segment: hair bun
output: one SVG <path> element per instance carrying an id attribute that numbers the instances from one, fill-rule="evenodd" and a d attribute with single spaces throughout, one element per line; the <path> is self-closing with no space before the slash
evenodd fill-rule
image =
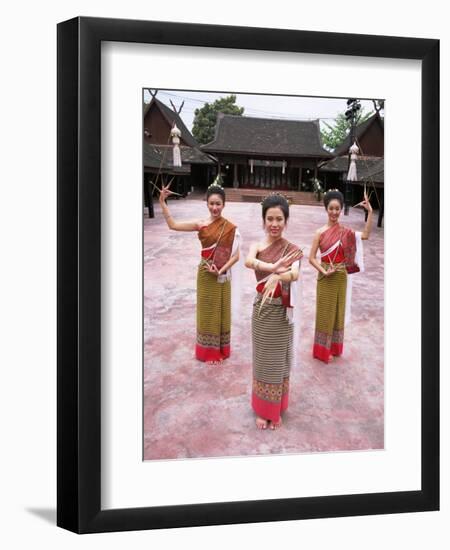
<path id="1" fill-rule="evenodd" d="M 274 197 L 280 197 L 280 198 L 285 200 L 287 202 L 288 206 L 291 202 L 288 198 L 288 197 L 283 194 L 279 192 L 271 192 L 262 200 L 260 204 L 264 206 L 265 202 L 269 200 L 269 201 Z"/>
<path id="2" fill-rule="evenodd" d="M 336 189 L 330 189 L 325 192 L 323 196 L 323 201 L 326 208 L 331 201 L 335 199 L 338 200 L 342 208 L 344 204 L 344 196 L 340 190 Z"/>

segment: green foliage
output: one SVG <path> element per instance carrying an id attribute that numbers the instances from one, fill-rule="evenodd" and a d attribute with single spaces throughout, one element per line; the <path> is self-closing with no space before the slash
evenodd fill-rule
<path id="1" fill-rule="evenodd" d="M 327 129 L 321 129 L 321 135 L 322 143 L 328 148 L 333 150 L 342 143 L 350 132 L 350 123 L 346 118 L 344 113 L 339 113 L 337 116 L 333 125 L 323 122 Z M 359 112 L 356 121 L 356 125 L 359 125 L 373 115 L 373 112 L 365 113 L 363 107 Z"/>
<path id="2" fill-rule="evenodd" d="M 207 103 L 201 108 L 195 110 L 195 116 L 193 124 L 192 133 L 196 140 L 201 144 L 205 144 L 213 140 L 216 122 L 218 113 L 221 112 L 225 114 L 236 115 L 240 116 L 244 113 L 244 109 L 236 105 L 236 95 L 231 95 L 224 98 L 221 98 L 215 101 L 211 104 Z"/>

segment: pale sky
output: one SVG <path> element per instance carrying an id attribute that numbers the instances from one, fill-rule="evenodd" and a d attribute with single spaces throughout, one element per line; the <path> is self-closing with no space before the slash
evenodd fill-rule
<path id="1" fill-rule="evenodd" d="M 244 116 L 248 116 L 264 118 L 274 118 L 296 120 L 305 120 L 318 119 L 322 122 L 332 123 L 339 112 L 344 112 L 347 108 L 347 98 L 333 98 L 290 96 L 258 95 L 249 94 L 237 94 L 236 105 L 245 108 Z M 156 97 L 171 108 L 170 99 L 178 110 L 184 100 L 184 105 L 180 115 L 187 127 L 192 130 L 195 109 L 200 108 L 207 102 L 211 103 L 220 98 L 229 95 L 234 92 L 222 92 L 224 93 L 171 90 L 159 90 Z M 374 111 L 372 100 L 361 100 L 361 105 L 365 112 Z M 152 98 L 146 89 L 144 95 L 144 101 L 148 102 Z"/>

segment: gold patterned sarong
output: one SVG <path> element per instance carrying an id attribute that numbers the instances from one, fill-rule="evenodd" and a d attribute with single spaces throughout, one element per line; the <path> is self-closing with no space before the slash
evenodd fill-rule
<path id="1" fill-rule="evenodd" d="M 214 263 L 219 270 L 230 260 L 236 230 L 236 226 L 221 216 L 220 218 L 200 230 L 198 235 L 202 245 L 202 259 L 198 268 L 197 281 L 197 325 L 196 358 L 202 361 L 220 361 L 230 356 L 231 306 L 231 287 L 230 280 L 219 282 L 218 277 L 204 269 L 206 262 L 210 264 Z"/>

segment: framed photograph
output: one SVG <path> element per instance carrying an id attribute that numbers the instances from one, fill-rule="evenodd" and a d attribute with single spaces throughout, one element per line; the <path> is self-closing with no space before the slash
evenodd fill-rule
<path id="1" fill-rule="evenodd" d="M 438 510 L 439 502 L 439 40 L 81 17 L 58 24 L 58 526 L 82 533 Z M 346 260 L 314 262 L 314 230 L 331 219 L 332 199 L 347 224 L 365 239 L 365 273 L 345 255 L 343 234 L 338 239 Z M 351 329 L 339 327 L 330 328 L 330 343 L 321 325 L 321 275 L 336 264 L 345 266 L 345 279 L 354 279 Z M 284 278 L 289 281 L 286 308 L 302 313 L 291 330 L 287 312 L 275 341 L 258 354 L 278 325 L 263 326 L 265 308 L 283 305 Z M 255 243 L 265 237 L 280 243 L 278 232 L 295 245 L 288 253 L 303 253 L 300 264 L 268 256 Z M 253 302 L 260 267 L 289 262 L 274 273 L 279 279 L 280 296 L 263 294 Z M 344 110 L 352 128 L 341 144 L 324 145 L 326 122 Z M 214 105 L 219 112 L 211 135 L 202 136 L 192 119 L 203 107 Z M 219 309 L 202 274 L 212 277 L 222 299 L 228 284 L 240 310 Z M 271 378 L 280 353 L 269 355 L 289 330 L 292 335 L 281 347 L 289 368 L 278 382 Z M 230 219 L 230 233 L 209 234 L 216 215 L 219 229 Z M 279 211 L 282 227 L 269 227 L 268 214 Z M 301 302 L 293 302 L 293 288 L 303 287 Z M 210 311 L 219 316 L 218 332 L 211 326 Z M 243 274 L 227 276 L 244 261 Z M 358 104 L 367 117 L 358 120 Z M 240 294 L 232 284 L 242 279 Z"/>

